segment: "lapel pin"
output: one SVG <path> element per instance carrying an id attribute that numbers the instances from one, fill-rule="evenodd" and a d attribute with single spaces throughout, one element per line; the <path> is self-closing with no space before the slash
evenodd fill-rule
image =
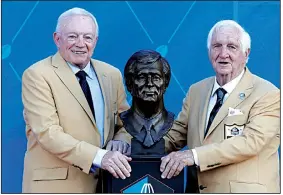
<path id="1" fill-rule="evenodd" d="M 242 101 L 245 97 L 245 94 L 244 93 L 241 93 L 240 92 L 239 97 Z"/>

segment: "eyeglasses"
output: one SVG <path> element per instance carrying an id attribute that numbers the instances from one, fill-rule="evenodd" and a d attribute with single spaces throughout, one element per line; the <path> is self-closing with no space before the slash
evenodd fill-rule
<path id="1" fill-rule="evenodd" d="M 63 35 L 65 36 L 67 41 L 70 42 L 77 42 L 80 38 L 81 35 L 82 37 L 84 42 L 91 43 L 93 43 L 94 42 L 96 37 L 94 35 L 90 34 L 82 34 L 71 33 Z"/>

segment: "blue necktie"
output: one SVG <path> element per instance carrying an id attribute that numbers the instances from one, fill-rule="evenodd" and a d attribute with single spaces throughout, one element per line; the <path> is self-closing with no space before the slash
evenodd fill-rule
<path id="1" fill-rule="evenodd" d="M 215 93 L 217 94 L 217 99 L 216 103 L 211 112 L 210 115 L 207 126 L 205 133 L 205 137 L 216 115 L 223 103 L 224 97 L 226 93 L 227 93 L 225 89 L 221 88 L 218 88 Z"/>
<path id="2" fill-rule="evenodd" d="M 87 73 L 85 71 L 81 70 L 75 74 L 79 78 L 79 82 L 84 94 L 89 105 L 94 117 L 94 121 L 95 119 L 95 115 L 93 103 L 91 93 L 90 88 L 86 79 Z"/>

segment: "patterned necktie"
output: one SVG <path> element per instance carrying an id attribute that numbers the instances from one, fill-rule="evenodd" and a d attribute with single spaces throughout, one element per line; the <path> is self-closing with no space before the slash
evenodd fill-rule
<path id="1" fill-rule="evenodd" d="M 76 73 L 76 75 L 79 79 L 79 82 L 85 96 L 92 112 L 94 117 L 95 120 L 95 114 L 93 104 L 91 93 L 88 83 L 86 79 L 87 73 L 85 71 L 81 70 L 80 71 Z"/>
<path id="2" fill-rule="evenodd" d="M 209 128 L 211 125 L 216 115 L 223 103 L 224 97 L 226 93 L 227 93 L 225 89 L 221 88 L 218 88 L 215 93 L 217 94 L 217 99 L 216 103 L 211 112 L 210 115 L 207 126 L 205 133 L 205 137 L 206 135 L 207 131 L 208 133 Z"/>
<path id="3" fill-rule="evenodd" d="M 144 127 L 146 131 L 146 134 L 143 144 L 148 147 L 152 146 L 154 143 L 153 139 L 152 138 L 151 132 L 152 124 L 148 123 L 146 123 L 145 122 Z"/>

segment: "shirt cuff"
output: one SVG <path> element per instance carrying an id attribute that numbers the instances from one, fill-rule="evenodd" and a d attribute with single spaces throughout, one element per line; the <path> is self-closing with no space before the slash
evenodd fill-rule
<path id="1" fill-rule="evenodd" d="M 94 173 L 95 172 L 97 168 L 101 168 L 101 163 L 104 156 L 108 151 L 109 150 L 99 149 L 94 159 L 90 169 L 90 173 Z"/>
<path id="2" fill-rule="evenodd" d="M 194 159 L 196 165 L 199 166 L 198 158 L 197 153 L 195 149 L 192 149 L 192 151 Z"/>
<path id="3" fill-rule="evenodd" d="M 101 168 L 101 163 L 104 156 L 108 151 L 109 150 L 99 149 L 93 161 L 93 165 L 99 168 Z"/>

